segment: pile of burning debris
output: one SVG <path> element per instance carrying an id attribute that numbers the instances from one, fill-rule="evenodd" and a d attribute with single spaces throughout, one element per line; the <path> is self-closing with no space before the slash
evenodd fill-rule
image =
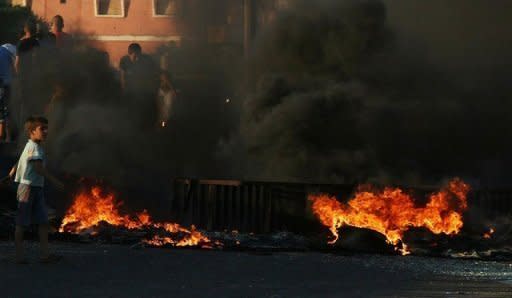
<path id="1" fill-rule="evenodd" d="M 367 228 L 375 231 L 385 236 L 387 241 L 404 255 L 410 254 L 403 240 L 404 233 L 412 227 L 424 227 L 436 234 L 454 235 L 459 233 L 463 225 L 462 214 L 467 208 L 467 194 L 469 190 L 469 186 L 459 179 L 454 179 L 444 189 L 431 195 L 428 201 L 424 207 L 417 207 L 413 198 L 399 188 L 386 188 L 380 192 L 367 187 L 368 189 L 361 188 L 347 204 L 340 203 L 336 198 L 323 195 L 312 195 L 308 198 L 312 201 L 313 211 L 324 225 L 328 227 L 335 238 L 329 243 L 335 243 L 339 237 L 338 229 L 346 225 L 361 228 Z"/>
<path id="2" fill-rule="evenodd" d="M 374 237 L 376 232 L 381 235 L 388 244 L 403 255 L 413 254 L 418 255 L 435 255 L 459 258 L 512 258 L 511 228 L 501 230 L 498 237 L 494 228 L 490 226 L 486 232 L 478 233 L 462 230 L 464 224 L 463 217 L 468 208 L 467 196 L 470 190 L 469 185 L 457 178 L 450 181 L 447 185 L 437 192 L 430 194 L 426 202 L 419 206 L 416 199 L 399 188 L 387 187 L 383 189 L 376 189 L 371 186 L 361 186 L 351 199 L 344 203 L 340 202 L 337 198 L 324 194 L 313 194 L 309 196 L 312 206 L 313 213 L 317 216 L 321 223 L 329 229 L 334 239 L 328 242 L 333 245 L 339 240 L 340 230 L 344 227 L 353 227 L 372 231 Z"/>
<path id="3" fill-rule="evenodd" d="M 264 235 L 244 234 L 237 231 L 207 232 L 197 230 L 194 226 L 187 228 L 175 223 L 153 221 L 147 211 L 145 210 L 133 216 L 122 214 L 120 210 L 123 205 L 122 201 L 118 201 L 112 193 L 108 193 L 101 188 L 96 186 L 79 193 L 63 219 L 56 239 L 71 241 L 88 242 L 101 241 L 112 243 L 130 244 L 134 247 L 195 247 L 207 249 L 270 249 L 274 250 L 283 249 L 289 249 L 300 250 L 307 249 L 305 237 L 283 232 L 270 235 Z"/>
<path id="4" fill-rule="evenodd" d="M 153 222 L 146 209 L 134 216 L 122 215 L 118 209 L 123 203 L 116 200 L 113 194 L 107 193 L 99 187 L 93 187 L 79 193 L 63 219 L 59 231 L 63 239 L 77 235 L 81 241 L 91 241 L 95 239 L 101 239 L 113 242 L 132 242 L 137 241 L 152 246 L 170 246 L 177 247 L 194 246 L 206 248 L 220 247 L 223 244 L 214 242 L 200 232 L 193 225 L 189 230 L 175 223 L 161 222 Z"/>
<path id="5" fill-rule="evenodd" d="M 332 235 L 332 240 L 326 241 L 329 236 L 321 233 L 314 235 L 302 235 L 286 232 L 263 235 L 233 231 L 201 232 L 193 226 L 187 228 L 175 223 L 154 221 L 146 210 L 130 216 L 121 211 L 123 202 L 116 199 L 115 195 L 98 186 L 85 187 L 75 197 L 74 201 L 58 225 L 58 231 L 53 238 L 64 241 L 121 243 L 141 247 L 192 247 L 210 249 L 241 250 L 315 250 L 345 252 L 350 250 L 386 253 L 393 253 L 442 256 L 456 258 L 512 259 L 512 246 L 510 242 L 512 230 L 503 225 L 498 229 L 491 227 L 483 233 L 477 233 L 462 229 L 464 225 L 463 217 L 468 208 L 467 196 L 471 187 L 459 179 L 453 179 L 442 189 L 432 194 L 420 205 L 417 198 L 399 188 L 389 188 L 378 189 L 368 186 L 360 187 L 350 200 L 343 203 L 335 197 L 325 194 L 310 194 L 309 199 L 313 213 Z M 4 216 L 0 216 L 2 227 L 12 229 L 14 212 L 4 212 Z"/>

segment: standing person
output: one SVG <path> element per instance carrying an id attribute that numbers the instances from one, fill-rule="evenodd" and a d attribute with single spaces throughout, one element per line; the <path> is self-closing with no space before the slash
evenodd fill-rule
<path id="1" fill-rule="evenodd" d="M 8 120 L 8 108 L 11 90 L 11 86 L 13 75 L 15 62 L 16 52 L 16 47 L 11 44 L 5 44 L 0 47 L 0 142 L 4 141 L 9 142 L 10 140 L 10 132 Z"/>
<path id="2" fill-rule="evenodd" d="M 40 45 L 36 37 L 36 23 L 32 20 L 28 20 L 24 25 L 23 32 L 24 30 L 24 35 L 20 40 L 17 46 L 17 50 L 15 64 L 15 69 L 18 76 L 18 85 L 16 89 L 18 105 L 17 117 L 19 121 L 23 121 L 31 112 L 26 109 L 30 106 L 32 110 L 37 110 L 34 105 L 27 105 L 29 97 L 28 94 L 28 90 L 32 90 L 33 84 L 32 78 L 37 70 L 35 66 L 36 58 L 36 50 Z M 18 123 L 18 127 L 22 127 L 22 122 Z"/>
<path id="3" fill-rule="evenodd" d="M 36 32 L 35 37 L 39 43 L 40 47 L 43 48 L 53 48 L 56 46 L 56 42 L 55 35 L 50 32 L 47 31 L 45 27 L 41 23 L 37 23 L 36 28 Z"/>
<path id="4" fill-rule="evenodd" d="M 137 43 L 131 43 L 128 48 L 128 54 L 120 59 L 121 85 L 125 97 L 128 104 L 134 112 L 134 120 L 139 121 L 142 127 L 148 128 L 152 127 L 155 120 L 155 110 L 154 99 L 157 94 L 159 84 L 158 79 L 159 69 L 149 56 L 142 53 L 142 47 Z"/>
<path id="5" fill-rule="evenodd" d="M 177 94 L 173 84 L 172 84 L 170 76 L 168 72 L 162 72 L 160 75 L 160 87 L 158 91 L 157 103 L 158 115 L 158 124 L 162 127 L 166 127 L 171 119 L 173 114 L 173 106 L 177 97 Z"/>
<path id="6" fill-rule="evenodd" d="M 56 15 L 52 18 L 51 25 L 51 34 L 54 36 L 55 40 L 55 44 L 57 48 L 61 48 L 68 47 L 72 45 L 72 39 L 71 35 L 63 31 L 64 25 L 64 20 L 62 16 L 60 15 Z"/>
<path id="7" fill-rule="evenodd" d="M 41 252 L 41 262 L 48 263 L 59 261 L 60 257 L 50 254 L 48 246 L 48 216 L 45 202 L 43 189 L 46 178 L 59 189 L 63 189 L 63 184 L 45 169 L 45 154 L 40 144 L 47 138 L 48 126 L 48 120 L 43 117 L 32 116 L 27 119 L 25 123 L 25 129 L 29 139 L 23 151 L 17 164 L 10 170 L 9 177 L 18 183 L 17 195 L 18 203 L 18 211 L 16 219 L 15 239 L 16 253 L 16 263 L 28 263 L 24 257 L 23 239 L 25 228 L 32 224 L 37 224 L 39 233 Z"/>
<path id="8" fill-rule="evenodd" d="M 119 64 L 120 68 L 121 76 L 121 87 L 125 92 L 130 89 L 133 89 L 136 83 L 136 79 L 137 73 L 140 69 L 139 65 L 141 64 L 142 50 L 141 46 L 137 43 L 131 43 L 128 48 L 128 54 L 122 57 Z"/>
<path id="9" fill-rule="evenodd" d="M 24 34 L 17 46 L 17 54 L 15 64 L 16 72 L 22 77 L 26 77 L 28 72 L 33 68 L 35 59 L 34 50 L 40 45 L 36 37 L 37 27 L 34 21 L 30 20 L 24 24 L 23 30 Z"/>
<path id="10" fill-rule="evenodd" d="M 142 47 L 137 43 L 131 43 L 128 48 L 128 55 L 126 55 L 121 58 L 119 63 L 121 75 L 121 85 L 125 93 L 133 93 L 148 92 L 149 90 L 156 91 L 158 87 L 158 77 L 159 73 L 156 65 L 148 55 L 142 53 Z"/>

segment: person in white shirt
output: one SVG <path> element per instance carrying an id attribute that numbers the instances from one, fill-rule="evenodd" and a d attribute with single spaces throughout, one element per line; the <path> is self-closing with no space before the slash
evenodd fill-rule
<path id="1" fill-rule="evenodd" d="M 160 75 L 160 85 L 158 93 L 157 103 L 158 115 L 158 124 L 162 127 L 167 127 L 172 117 L 173 105 L 175 102 L 177 96 L 176 91 L 171 81 L 170 76 L 167 72 L 162 72 Z"/>
<path id="2" fill-rule="evenodd" d="M 16 250 L 16 263 L 27 263 L 24 258 L 23 243 L 24 229 L 32 224 L 37 224 L 39 234 L 41 250 L 41 262 L 45 263 L 58 261 L 59 257 L 49 253 L 48 244 L 48 218 L 43 189 L 45 183 L 45 179 L 48 180 L 58 188 L 63 189 L 63 184 L 45 169 L 45 155 L 41 143 L 46 139 L 48 130 L 48 120 L 43 117 L 34 116 L 28 118 L 25 124 L 25 130 L 30 137 L 22 153 L 18 162 L 11 170 L 9 174 L 10 179 L 14 178 L 14 182 L 18 183 L 17 193 L 18 209 L 16 220 L 15 238 Z"/>

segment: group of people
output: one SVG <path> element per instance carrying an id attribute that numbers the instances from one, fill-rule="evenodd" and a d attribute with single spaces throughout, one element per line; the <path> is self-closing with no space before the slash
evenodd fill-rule
<path id="1" fill-rule="evenodd" d="M 135 102 L 136 105 L 138 101 L 146 102 L 145 106 L 149 111 L 141 114 L 154 115 L 154 107 L 156 106 L 156 117 L 150 117 L 150 123 L 156 123 L 162 127 L 166 127 L 168 123 L 173 117 L 173 105 L 177 96 L 177 92 L 171 79 L 169 72 L 159 70 L 154 64 L 151 58 L 143 54 L 141 46 L 137 43 L 131 43 L 128 48 L 128 54 L 121 58 L 119 65 L 120 69 L 120 78 L 121 84 L 125 97 Z M 156 98 L 155 106 L 152 101 L 147 98 Z"/>
<path id="2" fill-rule="evenodd" d="M 24 124 L 24 130 L 29 138 L 18 161 L 12 168 L 8 176 L 2 182 L 9 181 L 17 183 L 17 189 L 18 211 L 16 219 L 15 239 L 16 249 L 15 262 L 22 264 L 27 262 L 23 248 L 23 238 L 26 228 L 32 224 L 37 224 L 41 245 L 41 262 L 56 262 L 61 258 L 50 253 L 48 247 L 48 213 L 45 201 L 43 188 L 46 180 L 55 185 L 57 189 L 63 189 L 64 185 L 45 168 L 46 159 L 42 144 L 46 140 L 48 132 L 48 119 L 41 116 L 29 116 Z M 69 46 L 71 42 L 71 37 L 63 31 L 64 21 L 62 17 L 57 15 L 52 19 L 51 32 L 44 34 L 38 31 L 34 22 L 27 22 L 23 28 L 24 33 L 17 46 L 10 44 L 5 44 L 0 47 L 0 141 L 10 141 L 8 106 L 14 77 L 21 82 L 20 86 L 27 87 L 31 84 L 23 84 L 24 80 L 29 80 L 31 68 L 33 69 L 36 49 L 40 47 L 53 47 L 57 48 Z M 128 47 L 128 55 L 122 58 L 120 62 L 120 78 L 123 95 L 135 105 L 150 101 L 147 96 L 156 97 L 157 116 L 151 118 L 158 121 L 158 126 L 166 127 L 172 116 L 172 107 L 177 93 L 171 81 L 169 73 L 155 68 L 150 58 L 142 53 L 142 49 L 139 44 L 133 43 Z M 61 92 L 57 85 L 54 92 Z M 15 90 L 21 94 L 24 90 Z"/>
<path id="3" fill-rule="evenodd" d="M 17 45 L 7 44 L 0 45 L 0 142 L 12 142 L 12 130 L 9 124 L 10 116 L 10 110 L 15 106 L 18 110 L 14 113 L 19 122 L 31 114 L 42 114 L 49 111 L 55 98 L 64 96 L 64 85 L 59 79 L 51 81 L 44 89 L 48 89 L 48 103 L 34 102 L 29 93 L 34 93 L 30 86 L 39 79 L 33 80 L 35 72 L 39 71 L 38 66 L 39 60 L 48 58 L 39 54 L 41 49 L 51 50 L 50 59 L 60 56 L 53 53 L 62 49 L 69 49 L 73 42 L 72 36 L 64 32 L 64 19 L 59 14 L 52 18 L 49 32 L 45 32 L 40 25 L 33 21 L 28 21 L 24 24 L 22 36 Z M 152 58 L 142 53 L 142 47 L 137 42 L 129 45 L 127 55 L 121 58 L 119 65 L 120 82 L 124 102 L 133 103 L 138 108 L 141 115 L 147 115 L 143 121 L 145 126 L 167 127 L 173 117 L 174 105 L 177 94 L 169 72 L 161 70 Z M 58 58 L 54 68 L 62 68 L 63 73 L 67 72 L 66 65 L 59 65 Z M 14 77 L 16 79 L 18 88 L 13 88 Z M 17 96 L 14 103 L 13 92 Z M 67 50 L 60 53 L 72 53 Z M 17 122 L 19 128 L 22 123 Z M 62 74 L 57 76 L 62 78 Z"/>
<path id="4" fill-rule="evenodd" d="M 57 15 L 52 18 L 50 32 L 45 33 L 41 26 L 33 20 L 29 20 L 24 24 L 22 35 L 17 45 L 7 43 L 0 46 L 0 142 L 7 142 L 11 141 L 11 131 L 9 128 L 9 102 L 11 99 L 14 78 L 16 77 L 22 86 L 27 86 L 26 81 L 29 80 L 29 75 L 33 68 L 35 56 L 34 54 L 36 49 L 42 46 L 46 47 L 59 48 L 70 46 L 72 42 L 71 36 L 63 31 L 64 25 L 64 20 L 62 16 Z M 24 93 L 21 87 L 19 92 Z"/>

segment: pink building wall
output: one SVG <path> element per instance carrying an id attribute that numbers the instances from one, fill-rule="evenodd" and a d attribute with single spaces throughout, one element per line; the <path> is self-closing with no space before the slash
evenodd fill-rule
<path id="1" fill-rule="evenodd" d="M 65 1 L 57 0 L 37 0 L 32 2 L 31 7 L 34 13 L 49 22 L 53 16 L 58 14 L 64 17 L 65 23 L 64 31 L 71 33 L 77 38 L 82 38 L 92 45 L 107 52 L 113 65 L 117 66 L 121 57 L 126 54 L 128 45 L 133 42 L 141 44 L 144 52 L 149 53 L 154 52 L 157 48 L 170 42 L 175 42 L 179 43 L 182 37 L 182 28 L 179 16 L 153 16 L 153 0 L 137 0 L 125 1 L 125 13 L 123 17 L 111 16 L 96 16 L 94 0 L 69 0 Z"/>
<path id="2" fill-rule="evenodd" d="M 146 53 L 152 53 L 161 46 L 173 42 L 179 45 L 184 40 L 191 40 L 206 41 L 212 43 L 227 43 L 244 45 L 248 49 L 254 30 L 245 30 L 248 24 L 264 25 L 273 19 L 280 6 L 290 0 L 180 0 L 180 9 L 175 16 L 154 16 L 153 0 L 124 0 L 125 7 L 123 16 L 96 16 L 95 0 L 27 0 L 26 4 L 31 6 L 33 12 L 49 22 L 54 15 L 62 15 L 65 21 L 65 31 L 71 33 L 77 38 L 84 39 L 90 44 L 108 53 L 112 65 L 117 66 L 121 57 L 126 54 L 128 45 L 133 42 L 138 42 Z M 247 15 L 244 7 L 251 7 L 251 20 L 246 19 Z M 243 36 L 249 37 L 246 41 Z"/>

